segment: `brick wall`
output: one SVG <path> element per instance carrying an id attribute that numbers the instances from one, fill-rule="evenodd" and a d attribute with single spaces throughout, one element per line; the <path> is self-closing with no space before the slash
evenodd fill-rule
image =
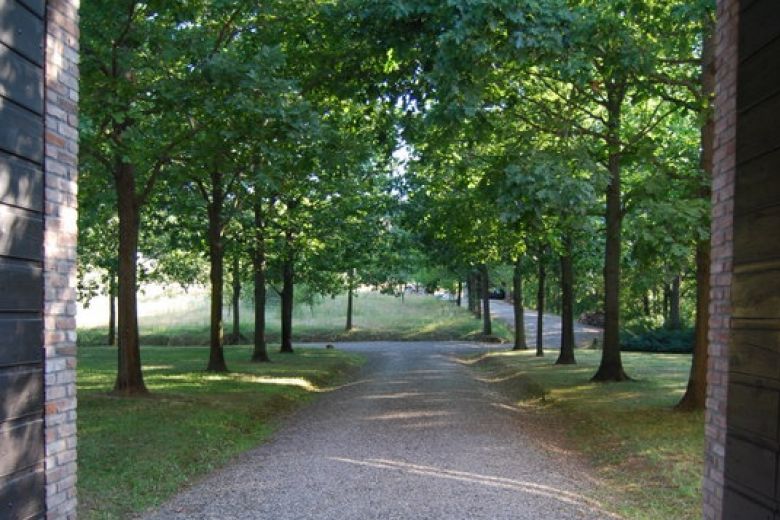
<path id="1" fill-rule="evenodd" d="M 728 367 L 728 348 L 730 333 L 731 309 L 731 283 L 732 277 L 734 181 L 736 161 L 736 100 L 738 57 L 737 49 L 738 35 L 738 0 L 718 0 L 717 14 L 718 18 L 716 44 L 717 83 L 715 105 L 715 140 L 712 200 L 712 240 L 710 306 L 707 409 L 705 422 L 706 440 L 706 465 L 703 483 L 703 517 L 708 520 L 720 520 L 722 515 L 726 434 Z"/>
<path id="2" fill-rule="evenodd" d="M 75 383 L 76 351 L 76 279 L 78 128 L 77 114 L 78 94 L 78 0 L 47 0 L 47 15 L 45 94 L 45 220 L 44 243 L 44 303 L 46 487 L 47 518 L 52 519 L 75 518 L 76 500 L 76 391 Z"/>

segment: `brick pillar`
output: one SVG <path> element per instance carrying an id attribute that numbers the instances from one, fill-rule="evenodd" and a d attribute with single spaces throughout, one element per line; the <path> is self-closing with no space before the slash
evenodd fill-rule
<path id="1" fill-rule="evenodd" d="M 726 434 L 728 369 L 728 347 L 730 339 L 732 267 L 733 247 L 733 216 L 736 157 L 736 101 L 738 58 L 737 56 L 739 0 L 718 0 L 717 14 L 716 57 L 717 79 L 715 106 L 715 142 L 712 193 L 712 239 L 709 338 L 709 355 L 707 405 L 705 424 L 706 439 L 705 454 L 705 473 L 703 481 L 703 517 L 708 520 L 722 520 Z"/>
<path id="2" fill-rule="evenodd" d="M 44 293 L 45 403 L 45 455 L 47 519 L 68 519 L 76 517 L 76 324 L 75 319 L 76 305 L 77 179 L 78 157 L 78 14 L 79 0 L 47 0 L 47 19 L 45 85 L 45 162 Z"/>

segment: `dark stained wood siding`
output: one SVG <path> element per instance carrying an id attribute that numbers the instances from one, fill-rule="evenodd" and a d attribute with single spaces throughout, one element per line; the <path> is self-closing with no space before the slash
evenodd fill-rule
<path id="1" fill-rule="evenodd" d="M 776 0 L 742 0 L 740 14 L 739 62 L 737 100 L 737 146 L 734 212 L 734 274 L 732 290 L 732 326 L 728 399 L 728 428 L 725 465 L 724 518 L 780 520 L 780 181 L 780 3 Z"/>
<path id="2" fill-rule="evenodd" d="M 45 516 L 43 400 L 43 288 L 42 263 L 44 190 L 43 157 L 44 105 L 43 86 L 44 0 L 0 0 L 0 518 L 39 518 Z"/>

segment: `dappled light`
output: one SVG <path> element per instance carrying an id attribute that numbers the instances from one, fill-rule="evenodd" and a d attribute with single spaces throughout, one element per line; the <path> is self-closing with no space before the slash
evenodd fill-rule
<path id="1" fill-rule="evenodd" d="M 371 459 L 361 460 L 339 457 L 330 457 L 334 461 L 378 469 L 403 472 L 415 475 L 460 481 L 476 485 L 503 488 L 530 494 L 540 495 L 584 508 L 597 510 L 606 517 L 613 518 L 621 518 L 603 510 L 599 503 L 584 496 L 569 492 L 562 489 L 530 482 L 460 471 L 384 459 Z"/>

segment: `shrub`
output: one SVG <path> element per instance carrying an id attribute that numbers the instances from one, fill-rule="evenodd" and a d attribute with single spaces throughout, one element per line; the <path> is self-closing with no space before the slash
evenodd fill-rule
<path id="1" fill-rule="evenodd" d="M 692 353 L 694 341 L 694 330 L 689 328 L 676 330 L 665 328 L 656 328 L 642 331 L 625 329 L 621 333 L 621 342 L 622 350 L 627 351 L 666 353 Z"/>

